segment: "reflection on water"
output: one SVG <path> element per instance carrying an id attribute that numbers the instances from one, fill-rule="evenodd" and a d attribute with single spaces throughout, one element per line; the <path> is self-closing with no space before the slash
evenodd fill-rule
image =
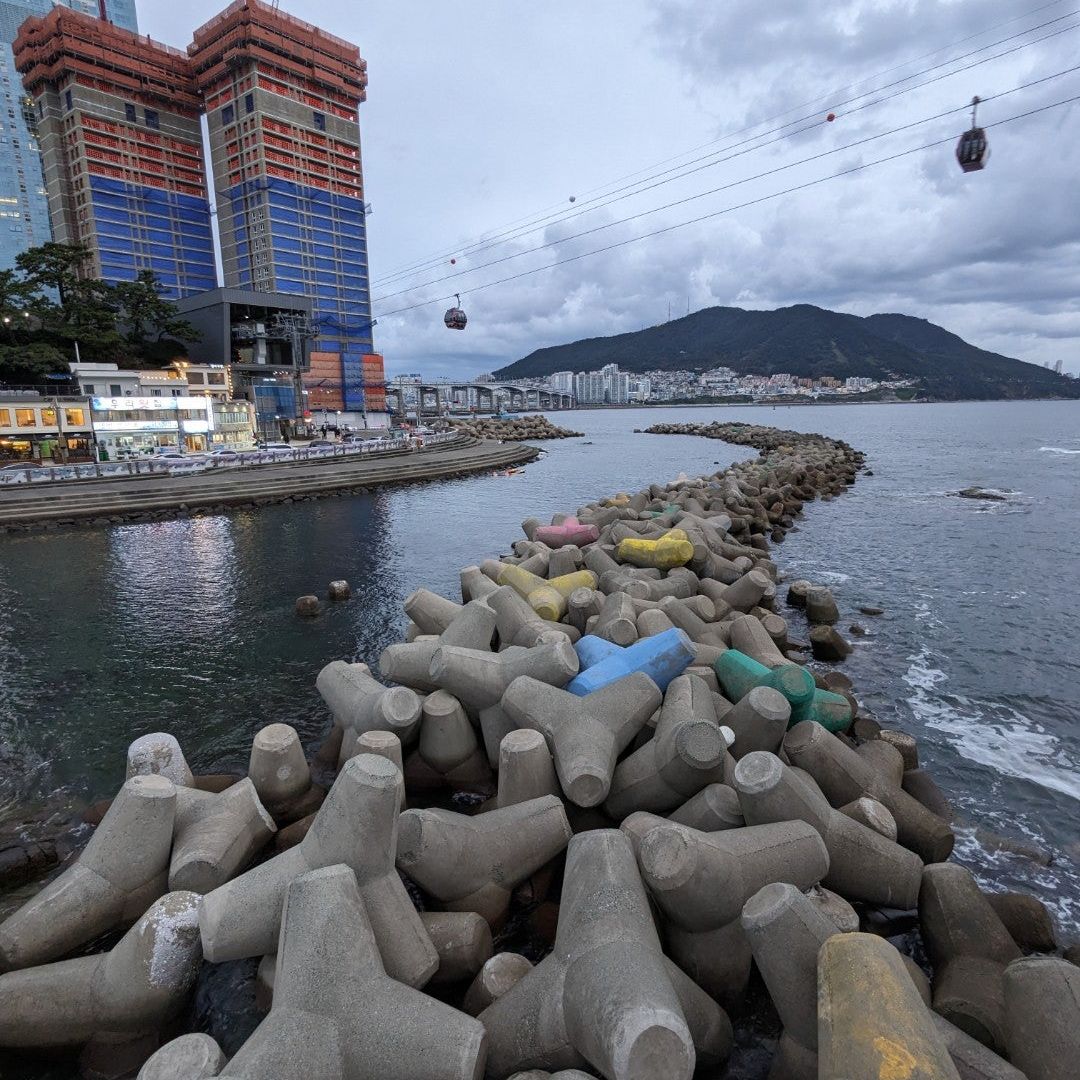
<path id="1" fill-rule="evenodd" d="M 846 665 L 868 709 L 884 721 L 916 731 L 924 759 L 964 812 L 991 828 L 1032 838 L 1060 853 L 1055 867 L 1037 871 L 964 840 L 962 857 L 1001 880 L 1022 880 L 1063 907 L 1080 899 L 1080 883 L 1064 854 L 1075 837 L 1080 751 L 1080 656 L 1073 627 L 1075 601 L 1080 592 L 1080 455 L 1045 451 L 1076 449 L 1080 406 L 1074 403 L 994 403 L 947 406 L 866 406 L 575 412 L 572 424 L 587 436 L 548 444 L 549 455 L 513 478 L 488 475 L 214 517 L 0 538 L 0 824 L 23 819 L 35 807 L 110 795 L 122 778 L 124 749 L 131 739 L 156 728 L 176 733 L 197 770 L 242 766 L 254 731 L 273 720 L 291 723 L 309 740 L 320 738 L 327 721 L 312 683 L 319 668 L 332 658 L 374 660 L 403 631 L 402 599 L 420 584 L 456 597 L 459 567 L 507 549 L 524 517 L 571 509 L 592 498 L 688 472 L 708 471 L 753 452 L 704 439 L 635 435 L 631 429 L 657 422 L 738 419 L 836 435 L 868 453 L 873 472 L 839 501 L 814 505 L 777 555 L 783 569 L 832 584 L 848 622 L 856 618 L 869 630 Z M 309 622 L 292 614 L 296 595 L 323 592 L 331 579 L 348 578 L 355 597 Z M 984 504 L 946 496 L 971 484 L 1011 492 L 1006 503 Z M 859 603 L 886 607 L 879 620 L 854 615 Z"/>

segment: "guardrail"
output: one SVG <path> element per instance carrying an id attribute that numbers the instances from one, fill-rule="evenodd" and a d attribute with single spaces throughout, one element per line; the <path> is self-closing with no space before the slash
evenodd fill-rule
<path id="1" fill-rule="evenodd" d="M 294 450 L 256 450 L 239 452 L 235 458 L 216 458 L 195 453 L 181 458 L 150 458 L 119 461 L 0 470 L 0 487 L 26 483 L 35 484 L 87 479 L 107 479 L 128 476 L 146 476 L 187 475 L 228 470 L 254 465 L 322 460 L 337 457 L 362 458 L 368 456 L 398 452 L 410 452 L 415 449 L 451 442 L 459 437 L 453 432 L 401 439 L 375 439 L 356 444 L 327 447 L 307 447 Z"/>

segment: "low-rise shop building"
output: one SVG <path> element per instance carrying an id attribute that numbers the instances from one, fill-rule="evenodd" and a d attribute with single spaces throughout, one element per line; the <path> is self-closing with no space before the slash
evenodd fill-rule
<path id="1" fill-rule="evenodd" d="M 0 465 L 18 462 L 49 464 L 94 461 L 91 410 L 89 400 L 81 397 L 53 396 L 31 392 L 0 392 Z"/>

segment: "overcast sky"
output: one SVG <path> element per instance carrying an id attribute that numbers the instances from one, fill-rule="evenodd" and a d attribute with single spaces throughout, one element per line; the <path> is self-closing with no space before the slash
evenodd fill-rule
<path id="1" fill-rule="evenodd" d="M 974 94 L 989 97 L 1078 64 L 1079 28 L 921 87 L 918 83 L 1079 23 L 1070 0 L 840 0 L 816 6 L 800 0 L 545 0 L 462 0 L 454 5 L 427 0 L 323 0 L 318 5 L 281 0 L 282 8 L 357 43 L 370 68 L 368 96 L 361 117 L 377 342 L 390 371 L 459 376 L 497 368 L 543 346 L 634 329 L 715 304 L 767 308 L 805 302 L 859 314 L 894 310 L 931 319 L 984 348 L 1080 371 L 1080 102 L 988 130 L 993 152 L 986 171 L 965 176 L 955 163 L 952 144 L 969 119 L 962 107 Z M 194 27 L 222 9 L 221 0 L 139 0 L 141 30 L 172 45 L 187 45 Z M 940 146 L 557 267 L 550 264 L 938 140 Z M 979 110 L 986 125 L 1080 94 L 1080 71 L 992 101 Z M 601 207 L 588 205 L 635 173 L 645 176 L 712 152 L 696 173 Z M 546 214 L 556 215 L 531 233 L 466 253 L 479 237 Z M 462 334 L 442 328 L 446 298 L 460 289 L 470 324 Z M 768 148 L 717 151 L 782 124 L 808 115 L 815 119 L 763 137 L 778 141 Z M 601 225 L 609 228 L 483 269 L 479 266 Z M 734 187 L 628 222 L 619 219 L 743 180 Z M 951 64 L 945 62 L 1052 20 L 1048 26 Z M 539 267 L 542 272 L 474 293 L 475 286 Z M 917 126 L 846 150 L 845 145 L 910 123 Z M 432 298 L 440 301 L 396 316 L 388 312 Z M 420 274 L 394 274 L 433 258 Z M 834 150 L 816 163 L 797 164 L 802 158 Z"/>

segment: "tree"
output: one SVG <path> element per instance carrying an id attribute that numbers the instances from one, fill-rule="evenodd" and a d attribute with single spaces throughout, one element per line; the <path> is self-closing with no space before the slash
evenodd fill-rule
<path id="1" fill-rule="evenodd" d="M 132 356 L 143 362 L 165 362 L 179 352 L 186 356 L 187 350 L 184 343 L 198 341 L 199 333 L 188 321 L 179 316 L 175 304 L 161 296 L 161 287 L 152 271 L 146 270 L 140 272 L 135 281 L 117 283 L 112 290 L 117 305 L 119 322 L 123 325 L 125 341 Z"/>
<path id="2" fill-rule="evenodd" d="M 124 363 L 142 367 L 161 365 L 187 352 L 186 343 L 197 340 L 200 335 L 190 323 L 180 317 L 175 305 L 161 295 L 161 285 L 152 271 L 143 270 L 135 281 L 109 284 L 91 276 L 91 252 L 86 246 L 50 243 L 19 253 L 15 270 L 0 270 L 0 380 L 28 382 L 76 357 L 86 361 Z M 16 346 L 41 346 L 29 352 L 12 352 Z"/>
<path id="3" fill-rule="evenodd" d="M 28 309 L 40 324 L 40 339 L 62 350 L 74 360 L 76 341 L 80 356 L 85 360 L 105 362 L 124 359 L 123 338 L 117 327 L 117 306 L 113 293 L 114 287 L 100 280 L 83 276 L 91 253 L 85 246 L 49 243 L 17 254 L 16 264 L 30 297 Z"/>
<path id="4" fill-rule="evenodd" d="M 0 344 L 0 383 L 5 382 L 17 384 L 39 384 L 50 374 L 67 373 L 68 364 L 66 355 L 56 347 L 45 343 L 33 343 L 12 345 Z"/>

